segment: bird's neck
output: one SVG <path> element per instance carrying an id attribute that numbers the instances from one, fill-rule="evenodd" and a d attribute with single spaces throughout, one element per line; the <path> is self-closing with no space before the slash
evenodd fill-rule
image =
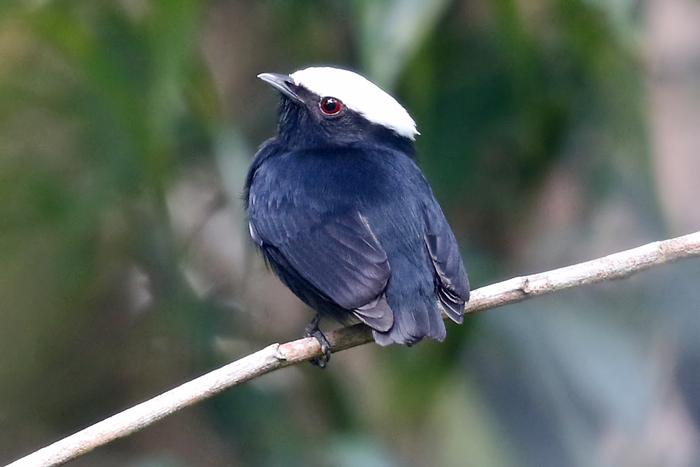
<path id="1" fill-rule="evenodd" d="M 400 152 L 411 158 L 415 157 L 416 151 L 413 143 L 410 139 L 400 136 L 389 130 L 379 128 L 374 132 L 368 132 L 359 137 L 345 139 L 333 137 L 321 132 L 300 131 L 296 128 L 284 128 L 281 124 L 278 135 L 278 142 L 284 147 L 289 150 L 312 151 L 326 150 L 335 151 L 343 151 L 349 149 L 361 149 L 373 150 L 381 148 Z"/>

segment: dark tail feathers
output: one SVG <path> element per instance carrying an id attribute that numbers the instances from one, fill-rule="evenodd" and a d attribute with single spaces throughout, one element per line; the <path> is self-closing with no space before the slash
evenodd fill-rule
<path id="1" fill-rule="evenodd" d="M 401 306 L 391 304 L 394 317 L 394 324 L 388 331 L 384 332 L 373 330 L 374 340 L 383 347 L 394 343 L 410 345 L 418 343 L 424 336 L 442 342 L 446 336 L 446 330 L 437 301 L 433 302 L 429 297 L 421 297 L 423 300 L 417 300 Z"/>

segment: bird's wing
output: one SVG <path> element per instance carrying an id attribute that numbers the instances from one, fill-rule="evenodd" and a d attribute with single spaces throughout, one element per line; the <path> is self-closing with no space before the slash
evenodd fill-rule
<path id="1" fill-rule="evenodd" d="M 425 211 L 427 230 L 425 238 L 434 267 L 439 279 L 438 295 L 446 313 L 454 322 L 463 323 L 464 303 L 469 300 L 469 284 L 466 272 L 460 254 L 456 240 L 439 206 L 435 203 L 434 207 Z"/>
<path id="2" fill-rule="evenodd" d="M 386 253 L 364 217 L 356 209 L 337 214 L 324 214 L 294 209 L 276 210 L 275 215 L 259 215 L 251 219 L 251 234 L 256 242 L 263 247 L 266 243 L 276 248 L 298 274 L 333 301 L 345 309 L 352 310 L 360 319 L 376 329 L 388 330 L 393 322 L 393 316 L 383 296 L 391 271 Z"/>

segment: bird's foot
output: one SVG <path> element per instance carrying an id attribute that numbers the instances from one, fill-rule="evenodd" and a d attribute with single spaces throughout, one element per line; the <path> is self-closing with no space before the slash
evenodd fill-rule
<path id="1" fill-rule="evenodd" d="M 309 360 L 310 363 L 322 369 L 325 368 L 329 361 L 331 356 L 330 344 L 325 336 L 319 328 L 319 322 L 321 318 L 320 314 L 316 314 L 308 325 L 305 330 L 305 336 L 315 338 L 319 343 L 324 354 L 323 356 L 315 357 Z"/>

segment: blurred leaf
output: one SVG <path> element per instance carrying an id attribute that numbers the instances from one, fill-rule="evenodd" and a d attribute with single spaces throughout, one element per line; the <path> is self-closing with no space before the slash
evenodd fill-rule
<path id="1" fill-rule="evenodd" d="M 357 438 L 350 436 L 343 436 L 332 440 L 325 455 L 328 460 L 328 465 L 335 467 L 351 467 L 361 465 L 364 467 L 388 467 L 401 465 L 396 461 L 377 444 L 368 439 Z"/>
<path id="2" fill-rule="evenodd" d="M 378 1 L 358 0 L 357 5 L 360 27 L 359 44 L 362 67 L 373 81 L 381 87 L 388 90 L 393 89 L 405 66 L 433 29 L 451 2 L 444 0 L 382 0 Z"/>

